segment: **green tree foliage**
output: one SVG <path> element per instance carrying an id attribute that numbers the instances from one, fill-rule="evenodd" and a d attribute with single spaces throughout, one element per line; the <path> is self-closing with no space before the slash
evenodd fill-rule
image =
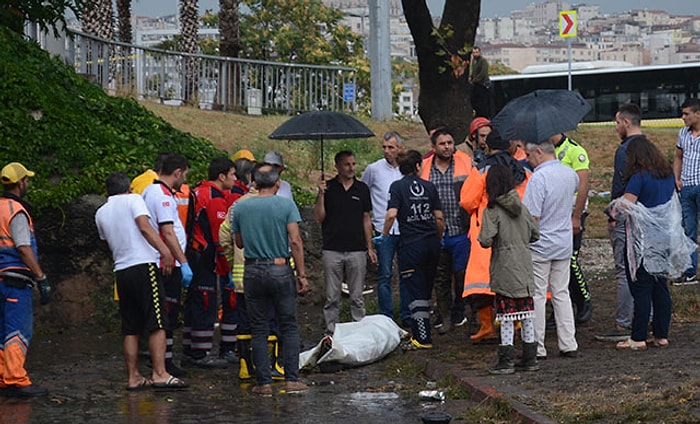
<path id="1" fill-rule="evenodd" d="M 78 16 L 80 16 L 81 6 L 82 0 L 2 0 L 0 3 L 0 25 L 9 28 L 13 31 L 20 34 L 23 32 L 23 26 L 25 21 L 34 22 L 39 24 L 42 30 L 47 32 L 52 31 L 58 35 L 58 30 L 66 25 L 65 16 L 66 10 L 70 10 Z"/>
<path id="2" fill-rule="evenodd" d="M 38 173 L 32 180 L 33 188 L 29 191 L 30 200 L 40 208 L 64 205 L 87 193 L 104 193 L 103 182 L 107 175 L 114 171 L 124 171 L 132 178 L 150 166 L 158 153 L 168 151 L 178 152 L 188 159 L 192 167 L 189 179 L 191 183 L 204 177 L 210 159 L 224 154 L 213 147 L 210 142 L 179 131 L 138 104 L 135 100 L 108 96 L 100 87 L 75 74 L 74 70 L 33 43 L 26 42 L 18 35 L 0 27 L 0 157 L 4 163 L 17 160 Z"/>
<path id="3" fill-rule="evenodd" d="M 275 60 L 320 65 L 345 64 L 363 52 L 362 38 L 347 27 L 338 23 L 344 16 L 339 10 L 324 6 L 320 0 L 243 0 L 242 3 L 250 10 L 241 17 L 241 43 L 244 50 L 240 53 L 246 57 L 263 60 Z"/>

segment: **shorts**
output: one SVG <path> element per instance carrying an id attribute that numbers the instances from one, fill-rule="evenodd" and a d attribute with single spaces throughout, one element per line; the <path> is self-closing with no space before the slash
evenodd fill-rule
<path id="1" fill-rule="evenodd" d="M 119 296 L 119 308 L 122 321 L 122 335 L 140 335 L 166 328 L 168 320 L 165 308 L 165 297 L 163 288 L 159 275 L 158 269 L 155 263 L 148 263 L 133 266 L 116 272 L 117 291 Z"/>

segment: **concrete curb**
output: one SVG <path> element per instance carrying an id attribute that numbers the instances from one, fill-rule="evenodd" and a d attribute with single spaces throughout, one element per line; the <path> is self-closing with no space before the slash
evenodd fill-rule
<path id="1" fill-rule="evenodd" d="M 438 380 L 450 375 L 454 377 L 459 383 L 470 395 L 470 400 L 476 403 L 488 403 L 497 400 L 504 401 L 512 407 L 513 413 L 509 419 L 517 422 L 531 424 L 554 424 L 558 422 L 544 415 L 532 411 L 529 407 L 510 396 L 499 391 L 489 385 L 485 380 L 464 371 L 457 370 L 455 366 L 446 364 L 433 359 L 427 359 L 425 366 L 425 373 L 431 380 Z"/>

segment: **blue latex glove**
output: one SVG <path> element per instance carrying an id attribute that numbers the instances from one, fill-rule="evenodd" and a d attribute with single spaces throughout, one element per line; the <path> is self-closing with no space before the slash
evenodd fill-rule
<path id="1" fill-rule="evenodd" d="M 232 280 L 232 273 L 230 272 L 225 276 L 221 277 L 225 279 L 225 288 L 234 289 L 234 284 Z"/>
<path id="2" fill-rule="evenodd" d="M 193 277 L 193 273 L 188 263 L 181 264 L 182 282 L 183 287 L 188 288 L 189 288 L 191 281 Z"/>

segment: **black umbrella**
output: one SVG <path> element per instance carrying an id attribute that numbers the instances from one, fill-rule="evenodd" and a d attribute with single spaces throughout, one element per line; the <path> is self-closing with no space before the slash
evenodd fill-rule
<path id="1" fill-rule="evenodd" d="M 503 138 L 509 140 L 522 140 L 526 142 L 539 143 L 556 134 L 575 129 L 581 120 L 592 107 L 578 92 L 563 90 L 537 90 L 533 92 L 514 99 L 508 103 L 493 119 L 491 123 Z"/>
<path id="2" fill-rule="evenodd" d="M 268 136 L 272 139 L 297 140 L 320 140 L 321 144 L 321 171 L 323 176 L 324 167 L 323 152 L 323 143 L 324 139 L 335 139 L 364 138 L 371 137 L 375 135 L 372 131 L 359 121 L 353 117 L 343 113 L 330 111 L 315 111 L 297 115 L 289 119 Z"/>

